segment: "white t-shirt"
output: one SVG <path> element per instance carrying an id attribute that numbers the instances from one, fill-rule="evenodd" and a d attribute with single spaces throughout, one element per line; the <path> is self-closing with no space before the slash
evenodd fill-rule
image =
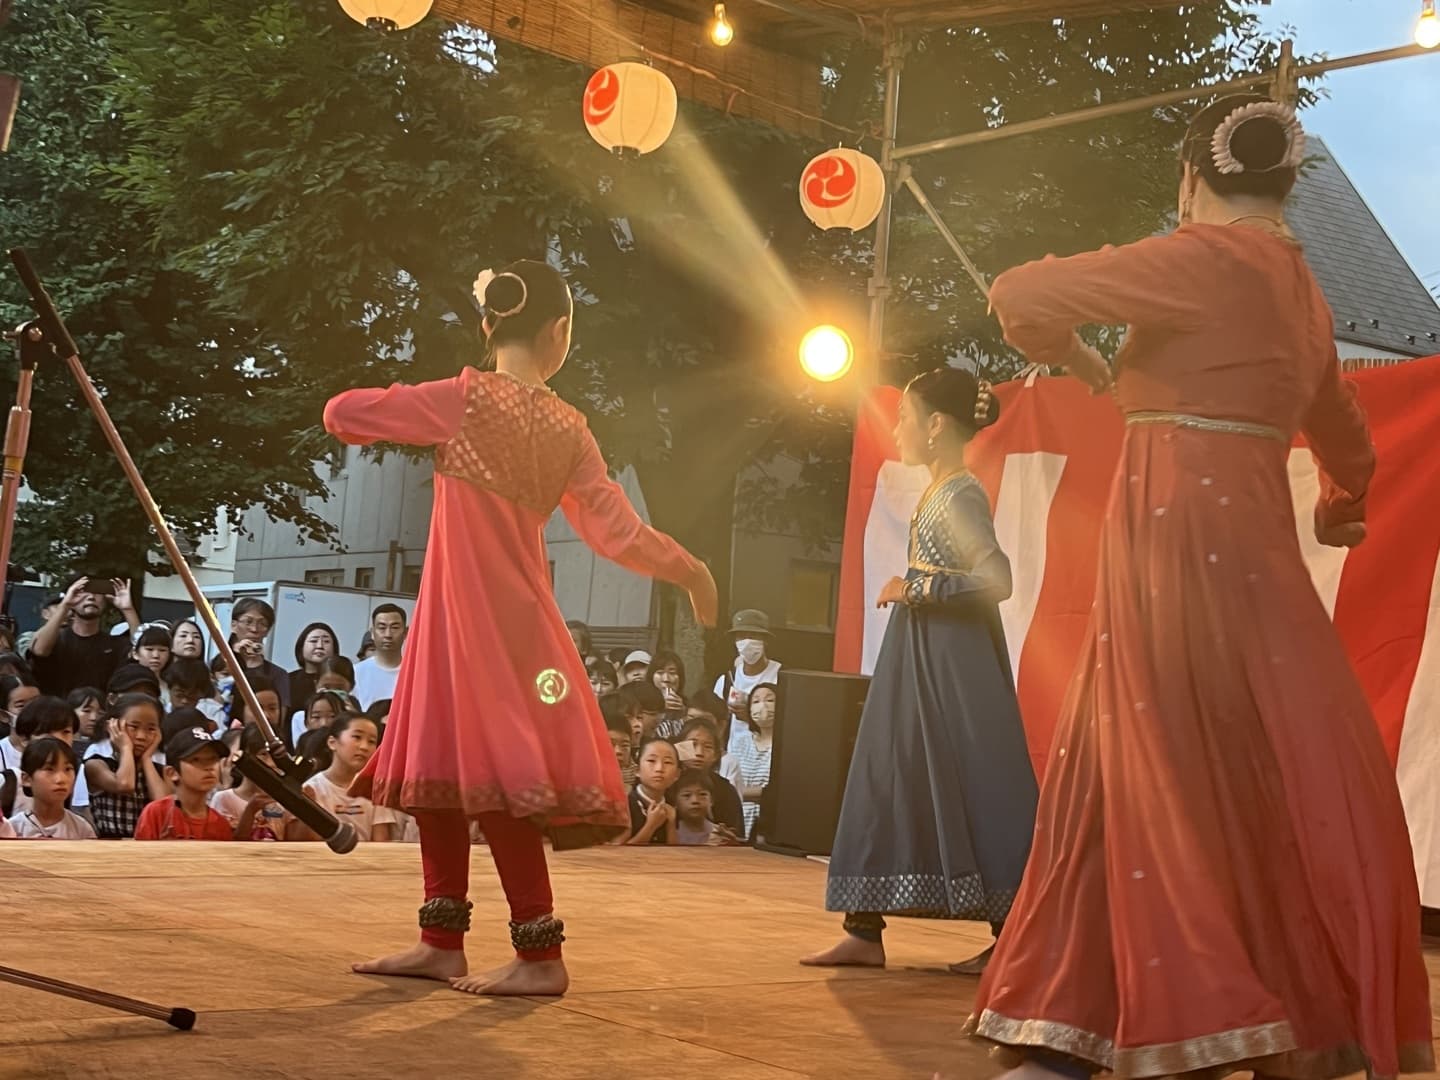
<path id="1" fill-rule="evenodd" d="M 361 709 L 369 709 L 374 702 L 394 698 L 400 667 L 386 668 L 380 664 L 378 656 L 373 656 L 355 665 L 355 686 L 352 696 L 359 702 Z"/>
<path id="2" fill-rule="evenodd" d="M 55 825 L 43 826 L 30 812 L 17 812 L 6 824 L 11 831 L 10 835 L 23 839 L 96 840 L 96 831 L 85 819 L 74 813 L 67 810 L 63 818 Z"/>
<path id="3" fill-rule="evenodd" d="M 352 825 L 361 841 L 370 841 L 373 826 L 381 824 L 397 825 L 396 813 L 387 807 L 377 806 L 367 798 L 351 796 L 322 773 L 309 780 L 304 786 L 305 793 L 341 821 Z M 392 839 L 398 830 L 392 828 Z"/>
<path id="4" fill-rule="evenodd" d="M 0 769 L 8 769 L 14 772 L 18 782 L 21 771 L 20 765 L 23 748 L 17 748 L 8 736 L 0 738 Z"/>
<path id="5" fill-rule="evenodd" d="M 747 702 L 750 693 L 757 684 L 768 683 L 777 684 L 781 666 L 780 662 L 769 658 L 765 667 L 758 675 L 747 675 L 743 669 L 743 660 L 737 656 L 731 674 L 731 692 L 732 700 L 726 700 L 725 689 L 725 679 L 723 675 L 718 678 L 713 692 L 733 708 L 734 698 L 741 702 Z M 731 723 L 731 732 L 728 749 L 733 754 L 737 752 L 737 734 L 749 731 L 744 723 Z"/>

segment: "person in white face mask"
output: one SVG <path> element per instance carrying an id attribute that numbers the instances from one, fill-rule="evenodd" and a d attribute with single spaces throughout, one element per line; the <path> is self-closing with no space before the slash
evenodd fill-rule
<path id="1" fill-rule="evenodd" d="M 747 702 L 751 691 L 760 683 L 777 683 L 781 664 L 767 655 L 772 638 L 768 614 L 758 609 L 743 609 L 734 613 L 730 632 L 737 656 L 732 668 L 717 679 L 713 691 L 727 704 L 729 711 L 729 731 L 723 732 L 729 752 L 735 752 L 739 742 L 749 735 Z"/>

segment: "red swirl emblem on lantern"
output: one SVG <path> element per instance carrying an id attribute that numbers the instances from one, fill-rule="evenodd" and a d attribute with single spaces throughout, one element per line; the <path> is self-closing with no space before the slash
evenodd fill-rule
<path id="1" fill-rule="evenodd" d="M 855 169 L 846 159 L 830 152 L 816 159 L 807 168 L 802 181 L 807 199 L 815 206 L 830 209 L 842 206 L 854 196 L 858 179 Z"/>
<path id="2" fill-rule="evenodd" d="M 855 232 L 868 227 L 879 215 L 885 196 L 885 176 L 876 160 L 856 150 L 839 147 L 819 155 L 806 166 L 799 185 L 802 207 L 810 220 L 823 229 L 845 228 Z"/>
<path id="3" fill-rule="evenodd" d="M 584 94 L 582 114 L 589 132 L 601 146 L 618 154 L 629 152 L 644 154 L 659 148 L 671 135 L 678 113 L 678 98 L 674 85 L 665 74 L 645 64 L 632 62 L 622 62 L 599 69 L 590 79 Z"/>
<path id="4" fill-rule="evenodd" d="M 614 112 L 620 97 L 620 81 L 618 76 L 611 68 L 603 68 L 595 72 L 588 83 L 584 95 L 584 117 L 587 125 L 596 125 L 604 123 Z"/>

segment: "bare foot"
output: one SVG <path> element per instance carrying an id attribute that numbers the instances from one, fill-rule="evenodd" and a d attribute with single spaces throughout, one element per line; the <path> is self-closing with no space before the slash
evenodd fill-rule
<path id="1" fill-rule="evenodd" d="M 803 966 L 824 967 L 844 967 L 851 966 L 884 968 L 886 963 L 886 958 L 883 943 L 866 941 L 860 938 L 847 934 L 838 944 L 828 950 L 802 958 L 800 962 Z"/>
<path id="2" fill-rule="evenodd" d="M 517 958 L 507 965 L 479 975 L 450 979 L 451 987 L 462 992 L 480 995 L 507 996 L 562 996 L 569 987 L 568 973 L 563 960 L 527 961 Z"/>
<path id="3" fill-rule="evenodd" d="M 403 977 L 424 978 L 447 982 L 466 975 L 468 968 L 465 953 L 460 950 L 443 950 L 421 942 L 406 951 L 367 962 L 352 964 L 352 970 L 357 973 Z"/>
<path id="4" fill-rule="evenodd" d="M 966 961 L 949 965 L 949 970 L 952 974 L 968 976 L 978 976 L 983 974 L 994 952 L 994 945 L 992 945 L 976 956 Z"/>

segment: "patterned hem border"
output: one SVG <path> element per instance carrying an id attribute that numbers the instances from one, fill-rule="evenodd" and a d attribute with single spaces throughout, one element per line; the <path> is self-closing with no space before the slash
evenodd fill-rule
<path id="1" fill-rule="evenodd" d="M 937 874 L 902 874 L 869 877 L 832 875 L 828 880 L 825 905 L 827 910 L 838 912 L 861 912 L 920 918 L 1002 923 L 1008 915 L 1015 896 L 1015 890 L 986 892 L 980 874 L 973 873 L 947 879 Z"/>
<path id="2" fill-rule="evenodd" d="M 1394 1080 L 1370 1070 L 1370 1062 L 1361 1048 L 1354 1042 L 1316 1052 L 1298 1049 L 1289 1022 L 1279 1022 L 1211 1034 L 1173 1043 L 1117 1049 L 1111 1039 L 1059 1022 L 1035 1019 L 1017 1020 L 987 1010 L 966 1022 L 964 1033 L 996 1044 L 1004 1061 L 1018 1065 L 1017 1049 L 1042 1049 L 1113 1072 L 1119 1080 L 1165 1080 L 1183 1076 L 1188 1080 L 1218 1080 L 1234 1071 L 1248 1069 L 1299 1080 L 1333 1080 L 1363 1071 L 1374 1080 Z M 1416 1042 L 1398 1046 L 1399 1074 L 1427 1073 L 1434 1068 L 1433 1044 Z"/>
<path id="3" fill-rule="evenodd" d="M 522 791 L 506 791 L 497 785 L 462 787 L 456 782 L 429 780 L 397 780 L 360 776 L 351 786 L 350 793 L 371 798 L 375 803 L 406 812 L 433 810 L 459 810 L 469 818 L 488 813 L 502 813 L 521 818 L 530 818 L 550 836 L 556 851 L 606 844 L 630 831 L 629 803 L 617 802 L 598 787 L 558 790 L 546 785 Z"/>

